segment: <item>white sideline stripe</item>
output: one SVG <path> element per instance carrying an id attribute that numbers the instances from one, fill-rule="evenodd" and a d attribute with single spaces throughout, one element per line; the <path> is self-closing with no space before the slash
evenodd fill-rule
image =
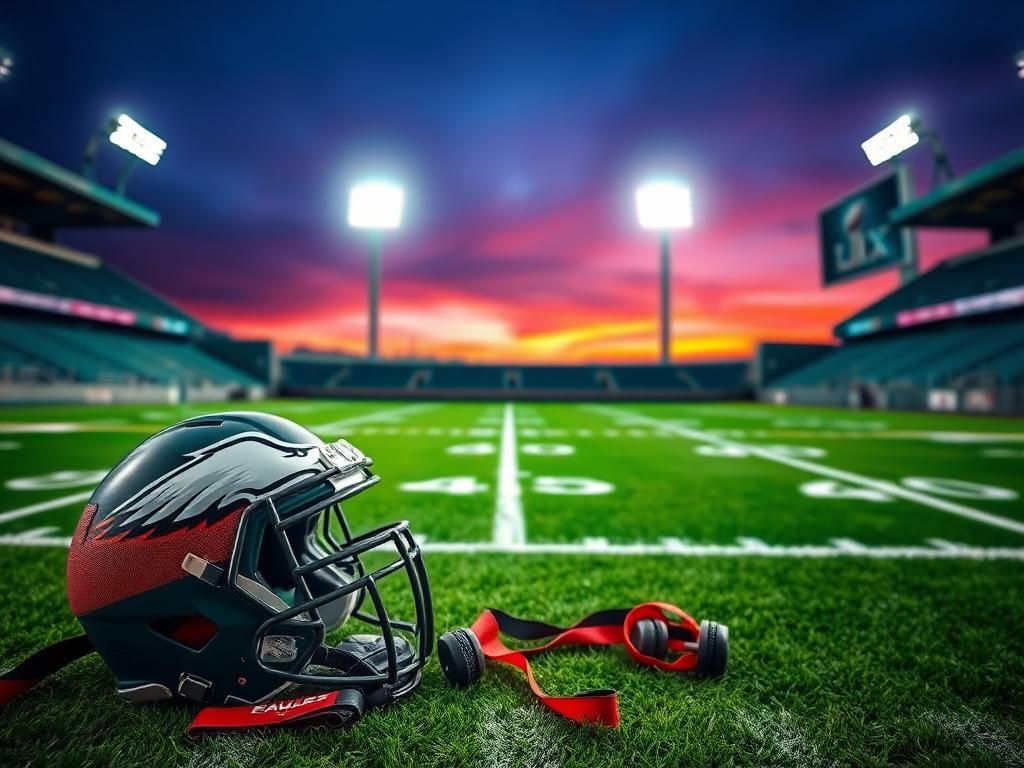
<path id="1" fill-rule="evenodd" d="M 724 447 L 738 448 L 772 462 L 780 463 L 810 473 L 873 489 L 945 512 L 1024 535 L 1024 522 L 1016 521 L 912 490 L 891 482 L 876 479 L 786 455 L 772 450 L 723 438 L 704 432 L 621 409 L 595 405 L 586 407 L 596 412 L 618 416 L 629 414 L 650 424 L 694 440 Z"/>
<path id="2" fill-rule="evenodd" d="M 675 538 L 667 538 L 656 544 L 613 544 L 604 539 L 591 539 L 581 543 L 527 543 L 511 545 L 494 542 L 450 542 L 424 541 L 420 547 L 427 553 L 552 555 L 671 556 L 706 557 L 756 557 L 817 559 L 832 558 L 905 559 L 947 560 L 951 559 L 1024 561 L 1024 548 L 994 548 L 954 545 L 943 547 L 903 546 L 851 546 L 848 540 L 845 546 L 813 545 L 752 545 L 752 541 L 739 545 L 701 545 L 687 543 Z M 0 535 L 0 546 L 70 547 L 71 538 L 35 535 Z"/>
<path id="3" fill-rule="evenodd" d="M 88 500 L 92 494 L 91 490 L 42 502 L 6 512 L 0 514 L 0 523 L 11 521 L 43 512 L 48 510 L 55 509 L 71 505 L 71 504 Z"/>
<path id="4" fill-rule="evenodd" d="M 500 455 L 498 471 L 496 509 L 493 528 L 494 545 L 512 547 L 525 545 L 525 525 L 519 476 L 514 406 L 509 401 L 505 405 L 500 447 Z"/>
<path id="5" fill-rule="evenodd" d="M 312 427 L 313 432 L 333 432 L 339 429 L 354 425 L 383 419 L 387 420 L 397 416 L 421 411 L 436 407 L 436 404 L 413 404 L 397 408 L 377 411 L 348 418 Z"/>

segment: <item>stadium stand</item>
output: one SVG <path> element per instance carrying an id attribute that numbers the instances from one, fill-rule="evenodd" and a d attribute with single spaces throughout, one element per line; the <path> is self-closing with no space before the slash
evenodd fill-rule
<path id="1" fill-rule="evenodd" d="M 44 256 L 37 245 L 29 239 L 6 233 L 0 241 L 0 285 L 46 295 L 65 297 L 138 311 L 186 322 L 194 322 L 174 306 L 158 297 L 123 274 L 109 267 L 99 260 L 56 246 L 50 246 Z"/>
<path id="2" fill-rule="evenodd" d="M 525 399 L 688 399 L 718 397 L 749 397 L 748 362 L 690 364 L 681 366 L 607 366 L 473 365 L 432 363 L 423 361 L 414 363 L 360 362 L 329 355 L 294 354 L 281 359 L 281 387 L 284 394 L 338 397 L 437 397 Z"/>
<path id="3" fill-rule="evenodd" d="M 954 401 L 974 410 L 1018 412 L 1021 402 L 1024 332 L 1024 240 L 1016 239 L 982 252 L 948 260 L 907 285 L 901 287 L 837 326 L 836 334 L 846 339 L 844 345 L 778 378 L 761 383 L 772 392 L 766 399 L 796 403 L 910 408 L 948 407 Z"/>
<path id="4" fill-rule="evenodd" d="M 105 327 L 95 324 L 4 313 L 0 317 L 0 344 L 14 355 L 4 354 L 7 379 L 26 380 L 26 369 L 37 372 L 35 381 L 56 381 L 85 383 L 150 384 L 182 385 L 192 389 L 231 388 L 238 386 L 259 386 L 256 380 L 208 355 L 184 339 Z"/>
<path id="5" fill-rule="evenodd" d="M 890 408 L 960 410 L 1010 414 L 1024 412 L 1024 151 L 1023 147 L 987 165 L 972 171 L 890 211 L 889 224 L 902 227 L 972 228 L 986 232 L 991 244 L 982 250 L 950 258 L 835 326 L 835 333 L 843 345 L 820 354 L 801 345 L 764 345 L 758 354 L 758 397 L 772 402 Z M 772 370 L 762 363 L 778 361 Z"/>
<path id="6" fill-rule="evenodd" d="M 72 227 L 157 226 L 158 214 L 94 182 L 0 139 L 0 402 L 170 401 L 262 396 L 273 383 L 274 358 L 268 342 L 239 342 L 215 332 L 100 259 L 53 243 L 57 231 Z"/>

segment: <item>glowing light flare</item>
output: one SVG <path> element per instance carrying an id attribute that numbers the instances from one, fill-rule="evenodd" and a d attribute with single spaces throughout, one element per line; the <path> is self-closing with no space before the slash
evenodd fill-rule
<path id="1" fill-rule="evenodd" d="M 914 129 L 914 121 L 911 115 L 905 114 L 888 126 L 861 144 L 862 149 L 872 166 L 877 166 L 895 157 L 918 143 L 920 138 Z"/>
<path id="2" fill-rule="evenodd" d="M 663 180 L 649 182 L 638 187 L 635 194 L 636 209 L 640 226 L 645 229 L 661 231 L 692 227 L 693 220 L 690 188 L 675 181 Z"/>
<path id="3" fill-rule="evenodd" d="M 371 181 L 357 184 L 351 188 L 349 197 L 348 220 L 349 225 L 356 229 L 388 230 L 397 229 L 401 224 L 404 202 L 404 189 L 394 183 L 379 181 Z"/>
<path id="4" fill-rule="evenodd" d="M 165 141 L 146 129 L 126 114 L 121 114 L 117 119 L 116 126 L 109 136 L 110 142 L 152 166 L 157 165 L 167 145 Z"/>
<path id="5" fill-rule="evenodd" d="M 2 48 L 0 48 L 0 82 L 9 79 L 13 71 L 14 61 L 13 57 L 9 52 Z"/>

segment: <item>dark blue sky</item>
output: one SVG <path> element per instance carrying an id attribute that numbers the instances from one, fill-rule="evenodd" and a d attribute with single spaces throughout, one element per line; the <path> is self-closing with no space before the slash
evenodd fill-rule
<path id="1" fill-rule="evenodd" d="M 392 171 L 409 185 L 409 223 L 389 247 L 385 270 L 384 323 L 393 353 L 417 347 L 472 357 L 633 357 L 646 354 L 656 278 L 648 240 L 630 221 L 629 196 L 634 180 L 650 168 L 670 168 L 689 179 L 696 199 L 697 227 L 676 250 L 689 256 L 677 271 L 677 333 L 707 343 L 680 352 L 735 351 L 762 335 L 821 338 L 846 311 L 892 284 L 878 279 L 820 297 L 813 220 L 818 207 L 872 176 L 859 142 L 904 111 L 913 110 L 941 131 L 957 168 L 974 167 L 1016 147 L 1024 136 L 1024 82 L 1015 78 L 1013 55 L 1024 46 L 1024 2 L 901 2 L 866 3 L 319 3 L 13 4 L 0 14 L 0 44 L 16 54 L 15 78 L 0 87 L 2 136 L 73 168 L 91 132 L 111 110 L 124 110 L 169 141 L 161 166 L 137 170 L 130 195 L 162 212 L 165 224 L 156 232 L 68 235 L 66 241 L 104 256 L 211 322 L 245 333 L 274 336 L 284 347 L 305 340 L 325 346 L 358 348 L 362 332 L 365 245 L 342 227 L 345 182 L 368 168 Z M 777 329 L 758 322 L 758 296 L 805 295 L 808 309 Z M 919 183 L 927 177 L 927 152 L 912 156 Z M 104 172 L 112 180 L 118 158 L 110 148 Z"/>

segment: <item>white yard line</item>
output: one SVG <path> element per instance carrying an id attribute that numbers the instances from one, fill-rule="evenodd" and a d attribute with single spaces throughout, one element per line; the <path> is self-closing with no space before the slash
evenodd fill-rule
<path id="1" fill-rule="evenodd" d="M 525 524 L 523 512 L 521 487 L 519 481 L 518 455 L 514 406 L 510 402 L 505 405 L 501 438 L 497 485 L 496 509 L 493 530 L 494 545 L 509 547 L 521 546 L 525 544 Z"/>
<path id="2" fill-rule="evenodd" d="M 1024 561 L 1024 548 L 1002 548 L 978 547 L 947 543 L 943 546 L 867 546 L 847 539 L 836 541 L 829 545 L 770 545 L 755 539 L 743 539 L 740 544 L 715 545 L 694 544 L 671 538 L 662 539 L 660 543 L 640 544 L 613 544 L 602 538 L 592 538 L 580 543 L 527 543 L 511 545 L 494 542 L 450 542 L 426 541 L 421 544 L 423 551 L 430 553 L 483 554 L 648 556 L 800 558 L 809 559 L 840 558 L 947 560 L 951 559 Z M 19 534 L 0 535 L 0 546 L 70 547 L 71 537 L 43 535 L 44 528 Z"/>
<path id="3" fill-rule="evenodd" d="M 803 459 L 792 457 L 773 450 L 724 438 L 702 431 L 677 425 L 670 421 L 661 420 L 621 408 L 592 405 L 584 408 L 611 416 L 621 416 L 626 415 L 662 429 L 696 441 L 723 447 L 737 448 L 766 460 L 782 464 L 813 474 L 872 489 L 925 506 L 992 526 L 1024 534 L 1024 522 L 1006 518 L 906 488 L 897 484 L 830 467 Z"/>
<path id="4" fill-rule="evenodd" d="M 3 523 L 37 514 L 48 510 L 55 509 L 86 501 L 91 497 L 93 490 L 70 495 L 49 500 L 6 512 L 0 514 L 0 523 Z"/>
<path id="5" fill-rule="evenodd" d="M 311 430 L 315 432 L 334 433 L 341 429 L 366 422 L 385 421 L 391 421 L 396 417 L 410 414 L 437 407 L 434 403 L 418 403 L 391 409 L 382 410 L 350 417 L 312 427 Z"/>

